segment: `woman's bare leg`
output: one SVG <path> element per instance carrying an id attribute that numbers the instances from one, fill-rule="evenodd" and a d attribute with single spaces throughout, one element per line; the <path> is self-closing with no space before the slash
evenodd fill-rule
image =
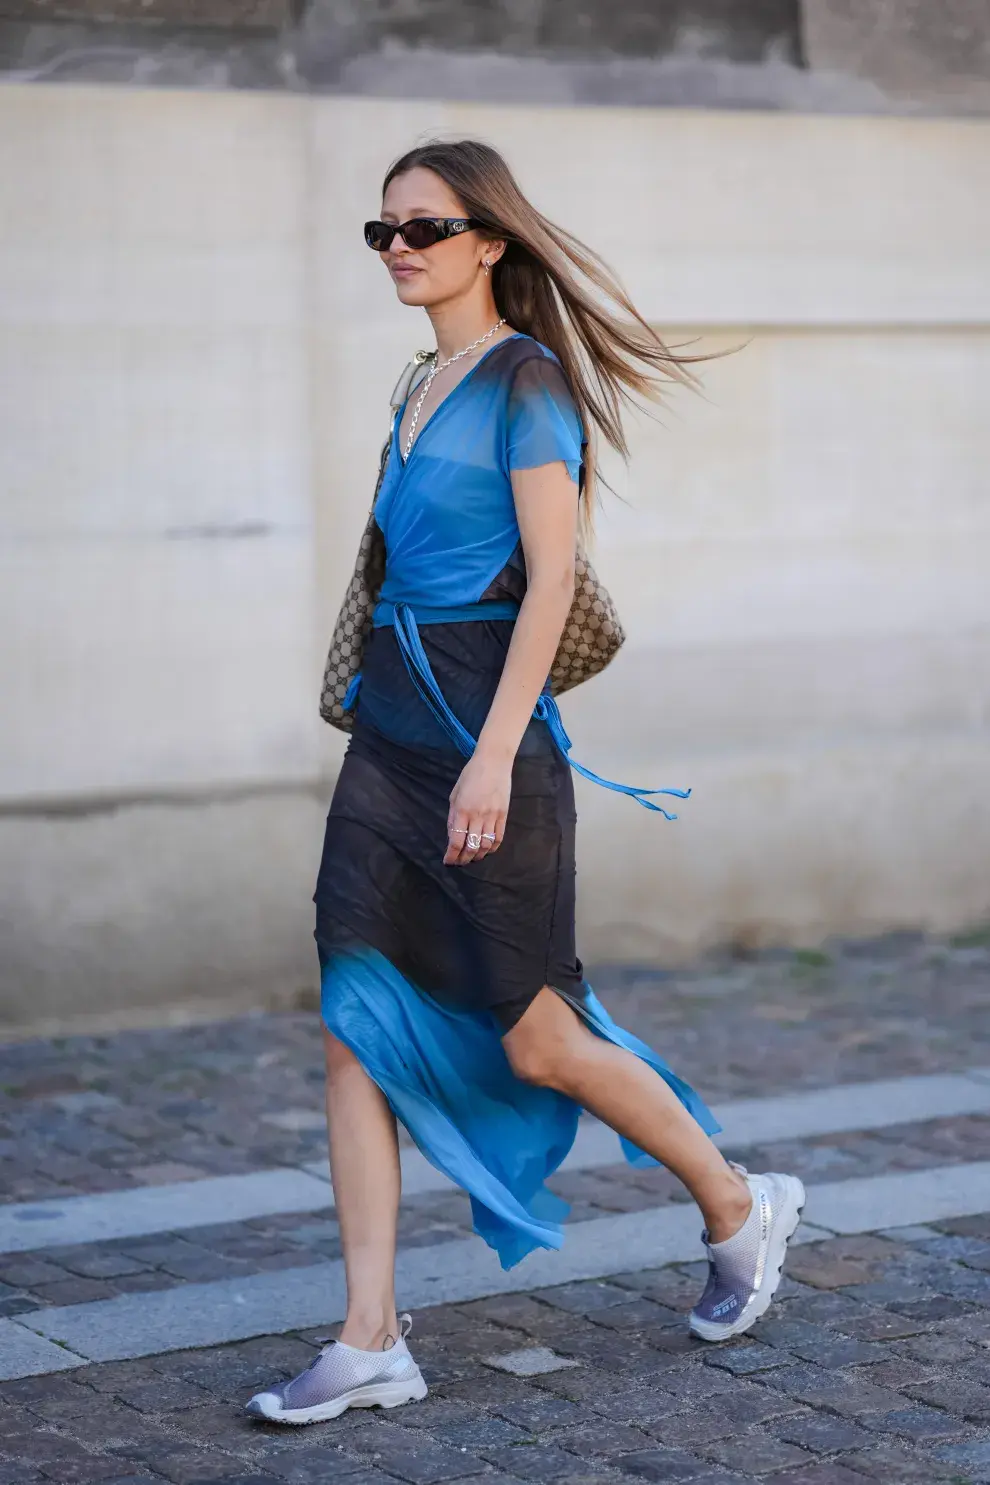
<path id="1" fill-rule="evenodd" d="M 545 987 L 504 1039 L 505 1050 L 517 1076 L 564 1093 L 644 1151 L 659 1160 L 683 1182 L 700 1207 L 712 1241 L 721 1242 L 739 1230 L 749 1212 L 753 1198 L 745 1181 L 728 1163 L 657 1072 L 632 1053 L 598 1037 L 559 995 Z"/>
<path id="2" fill-rule="evenodd" d="M 397 1225 L 401 1183 L 396 1120 L 380 1088 L 371 1080 L 352 1051 L 323 1028 L 328 1088 L 326 1096 L 331 1170 L 344 1259 L 348 1295 L 347 1316 L 339 1339 L 363 1350 L 380 1349 L 388 1336 L 398 1337 L 394 1285 Z"/>

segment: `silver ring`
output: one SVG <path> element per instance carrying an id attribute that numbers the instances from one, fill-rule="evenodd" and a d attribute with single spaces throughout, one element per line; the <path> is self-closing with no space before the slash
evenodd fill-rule
<path id="1" fill-rule="evenodd" d="M 481 835 L 481 839 L 493 842 L 497 841 L 497 836 L 492 833 L 486 833 Z"/>
<path id="2" fill-rule="evenodd" d="M 479 834 L 471 832 L 467 834 L 465 845 L 467 850 L 474 851 L 480 849 L 482 838 Z"/>
<path id="3" fill-rule="evenodd" d="M 452 828 L 449 830 L 449 834 L 463 834 L 467 835 L 468 833 L 467 829 L 456 828 Z"/>

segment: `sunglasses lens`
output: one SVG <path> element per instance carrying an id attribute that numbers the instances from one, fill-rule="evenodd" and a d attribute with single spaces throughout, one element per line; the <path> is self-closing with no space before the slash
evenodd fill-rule
<path id="1" fill-rule="evenodd" d="M 435 222 L 425 218 L 412 220 L 404 225 L 402 235 L 408 247 L 413 250 L 422 250 L 432 246 L 438 241 L 438 234 Z"/>
<path id="2" fill-rule="evenodd" d="M 389 225 L 379 221 L 366 222 L 364 229 L 365 241 L 370 248 L 377 252 L 387 251 L 391 245 L 396 229 Z"/>

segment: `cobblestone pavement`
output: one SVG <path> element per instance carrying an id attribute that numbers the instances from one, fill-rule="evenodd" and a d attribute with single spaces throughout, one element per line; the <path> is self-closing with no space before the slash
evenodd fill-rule
<path id="1" fill-rule="evenodd" d="M 246 1419 L 240 1405 L 258 1387 L 294 1373 L 313 1358 L 319 1335 L 305 1331 L 0 1383 L 0 1485 L 137 1482 L 372 1485 L 556 1481 L 579 1485 L 649 1481 L 846 1485 L 990 1481 L 990 1181 L 985 1214 L 812 1243 L 792 1250 L 778 1302 L 748 1338 L 714 1348 L 688 1338 L 684 1316 L 703 1284 L 702 1264 L 682 1264 L 420 1311 L 412 1344 L 432 1390 L 427 1402 L 392 1413 L 351 1413 L 334 1423 L 295 1431 Z M 310 1162 L 323 1155 L 322 1073 L 313 1015 L 255 1016 L 222 1025 L 0 1047 L 0 1192 L 5 1202 L 106 1191 Z M 688 972 L 600 971 L 594 980 L 616 1018 L 651 1041 L 712 1100 L 959 1069 L 990 1064 L 990 936 L 949 943 L 905 936 L 811 953 L 711 961 Z M 330 1208 L 118 1241 L 0 1254 L 0 1327 L 34 1310 L 309 1265 L 339 1255 L 338 1231 Z M 813 1184 L 990 1160 L 990 1116 L 970 1114 L 734 1150 L 753 1168 L 792 1168 Z M 650 1213 L 685 1196 L 667 1173 L 617 1165 L 559 1175 L 574 1224 L 616 1213 Z M 404 1247 L 464 1239 L 471 1222 L 462 1196 L 433 1192 L 403 1202 Z M 528 1352 L 532 1376 L 512 1371 L 516 1352 Z"/>
<path id="2" fill-rule="evenodd" d="M 269 1337 L 215 1349 L 80 1369 L 68 1376 L 36 1378 L 0 1385 L 0 1483 L 158 1481 L 187 1485 L 237 1481 L 430 1485 L 489 1476 L 500 1484 L 558 1480 L 587 1485 L 623 1480 L 790 1485 L 861 1485 L 865 1482 L 986 1481 L 990 1475 L 990 1217 L 811 1245 L 793 1252 L 782 1297 L 750 1337 L 715 1348 L 687 1338 L 683 1314 L 699 1289 L 698 1265 L 682 1265 L 422 1312 L 415 1349 L 432 1389 L 428 1401 L 391 1414 L 351 1412 L 333 1424 L 292 1431 L 249 1421 L 239 1407 L 252 1390 L 302 1368 L 314 1355 L 316 1336 Z M 571 1365 L 528 1378 L 500 1371 L 498 1359 L 539 1347 Z"/>
<path id="3" fill-rule="evenodd" d="M 242 1020 L 180 1029 L 26 1042 L 0 1048 L 0 1189 L 7 1201 L 24 1201 L 73 1192 L 98 1192 L 313 1161 L 325 1153 L 322 1053 L 313 1014 L 244 1017 Z M 990 1058 L 990 929 L 950 943 L 907 934 L 812 952 L 783 951 L 746 960 L 714 959 L 690 971 L 666 972 L 644 968 L 600 969 L 591 978 L 616 1020 L 648 1041 L 709 1100 L 958 1068 Z"/>

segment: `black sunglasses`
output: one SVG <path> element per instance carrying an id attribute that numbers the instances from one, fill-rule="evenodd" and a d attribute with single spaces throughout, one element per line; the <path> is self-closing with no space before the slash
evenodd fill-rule
<path id="1" fill-rule="evenodd" d="M 401 224 L 393 224 L 380 221 L 371 221 L 364 224 L 365 241 L 372 250 L 380 253 L 390 250 L 395 235 L 401 235 L 408 248 L 418 251 L 431 247 L 440 241 L 483 226 L 480 221 L 469 218 L 462 219 L 417 217 Z"/>

